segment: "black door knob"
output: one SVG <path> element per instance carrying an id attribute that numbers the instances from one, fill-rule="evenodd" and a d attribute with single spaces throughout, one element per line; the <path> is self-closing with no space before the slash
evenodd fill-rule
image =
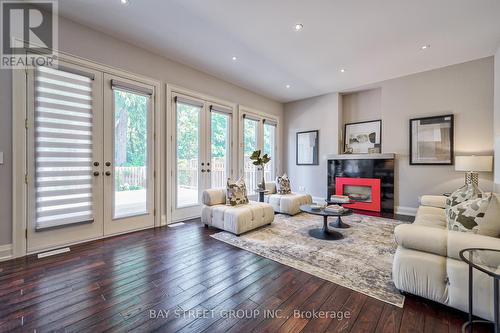
<path id="1" fill-rule="evenodd" d="M 111 161 L 110 163 L 109 161 L 105 163 L 106 166 L 110 166 L 111 165 Z"/>
<path id="2" fill-rule="evenodd" d="M 110 176 L 111 174 L 111 172 L 110 171 L 106 171 L 105 174 L 106 176 Z"/>
<path id="3" fill-rule="evenodd" d="M 97 167 L 98 165 L 99 167 L 99 162 L 97 161 L 96 161 L 92 164 Z"/>
<path id="4" fill-rule="evenodd" d="M 94 171 L 93 174 L 95 176 L 99 176 L 100 172 L 96 171 Z"/>

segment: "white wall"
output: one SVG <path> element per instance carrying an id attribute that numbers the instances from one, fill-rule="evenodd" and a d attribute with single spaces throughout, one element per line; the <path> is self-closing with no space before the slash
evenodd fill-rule
<path id="1" fill-rule="evenodd" d="M 59 46 L 60 50 L 83 58 L 153 78 L 168 83 L 174 84 L 228 101 L 241 104 L 255 109 L 282 117 L 283 111 L 283 105 L 267 98 L 184 65 L 170 60 L 107 35 L 63 18 L 59 19 Z M 0 116 L 0 151 L 4 152 L 5 165 L 0 165 L 0 187 L 2 191 L 2 200 L 0 200 L 0 245 L 11 243 L 12 206 L 12 163 L 12 154 L 11 150 L 12 140 L 11 126 L 12 122 L 12 95 L 11 70 L 0 69 L 0 99 L 1 103 Z"/>
<path id="2" fill-rule="evenodd" d="M 342 111 L 344 124 L 348 123 L 364 121 L 376 120 L 381 118 L 381 88 L 366 90 L 352 93 L 342 94 Z"/>
<path id="3" fill-rule="evenodd" d="M 396 182 L 395 206 L 406 208 L 416 208 L 418 204 L 418 197 L 423 194 L 441 194 L 458 188 L 463 182 L 463 173 L 455 172 L 453 166 L 410 166 L 408 161 L 409 147 L 409 119 L 417 117 L 451 113 L 455 114 L 455 154 L 493 154 L 493 58 L 489 57 L 465 63 L 381 82 L 374 85 L 381 88 L 382 152 L 397 154 L 395 182 Z M 308 127 L 317 128 L 324 134 L 320 139 L 320 147 L 329 146 L 338 139 L 338 122 L 331 116 L 333 105 L 325 105 L 324 96 L 297 102 L 285 104 L 285 121 L 284 136 L 285 140 L 293 138 L 298 128 Z M 318 167 L 296 166 L 294 139 L 288 143 L 285 168 L 292 176 L 292 183 L 302 184 L 315 196 L 326 197 L 326 163 Z M 480 174 L 480 186 L 487 191 L 492 189 L 492 174 Z M 333 152 L 338 148 L 333 145 L 328 151 Z M 312 174 L 320 174 L 319 179 L 309 176 Z"/>
<path id="4" fill-rule="evenodd" d="M 500 47 L 499 47 L 494 57 L 494 138 L 495 152 L 494 165 L 495 163 L 494 172 L 494 177 L 495 191 L 500 193 Z"/>
<path id="5" fill-rule="evenodd" d="M 327 176 L 327 171 L 326 156 L 330 154 L 337 154 L 339 150 L 339 126 L 342 122 L 342 116 L 340 112 L 339 103 L 339 93 L 332 93 L 312 98 L 285 104 L 285 116 L 283 137 L 285 153 L 284 151 L 284 169 L 291 178 L 292 187 L 294 191 L 304 191 L 310 193 L 313 197 L 326 198 Z M 306 131 L 308 130 L 319 130 L 319 165 L 313 166 L 297 166 L 295 153 L 296 145 L 296 133 L 300 131 Z"/>

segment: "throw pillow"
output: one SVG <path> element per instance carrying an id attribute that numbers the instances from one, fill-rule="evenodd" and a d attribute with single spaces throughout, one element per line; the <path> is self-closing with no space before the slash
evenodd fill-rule
<path id="1" fill-rule="evenodd" d="M 452 219 L 450 215 L 452 207 L 467 201 L 471 199 L 475 199 L 479 197 L 481 192 L 477 188 L 477 187 L 472 184 L 467 184 L 458 189 L 451 194 L 446 200 L 446 205 L 445 209 L 446 217 L 448 224 L 450 224 Z"/>
<path id="2" fill-rule="evenodd" d="M 247 204 L 249 201 L 247 196 L 247 192 L 245 183 L 243 178 L 241 178 L 235 182 L 228 178 L 227 184 L 226 195 L 226 204 L 229 205 L 234 206 L 242 204 Z"/>
<path id="3" fill-rule="evenodd" d="M 479 227 L 478 234 L 493 237 L 500 237 L 500 194 L 492 194 L 491 201 L 485 214 L 484 218 L 479 221 Z"/>
<path id="4" fill-rule="evenodd" d="M 291 187 L 289 178 L 286 173 L 283 176 L 277 177 L 276 185 L 277 189 L 277 192 L 280 194 L 290 194 L 291 192 Z"/>
<path id="5" fill-rule="evenodd" d="M 483 223 L 483 220 L 491 200 L 491 194 L 484 194 L 482 197 L 468 200 L 451 207 L 450 212 L 448 226 L 448 230 L 473 233 L 479 233 L 480 227 Z"/>

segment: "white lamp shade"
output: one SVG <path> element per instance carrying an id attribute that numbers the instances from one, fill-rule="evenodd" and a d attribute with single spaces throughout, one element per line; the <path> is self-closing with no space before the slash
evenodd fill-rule
<path id="1" fill-rule="evenodd" d="M 467 171 L 484 172 L 492 172 L 492 166 L 493 156 L 477 156 L 471 155 L 473 156 L 455 156 L 455 171 L 464 171 L 469 172 Z"/>

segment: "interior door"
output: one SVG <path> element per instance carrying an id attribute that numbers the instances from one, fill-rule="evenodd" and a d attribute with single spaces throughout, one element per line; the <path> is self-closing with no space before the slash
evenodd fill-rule
<path id="1" fill-rule="evenodd" d="M 104 235 L 109 235 L 147 228 L 154 226 L 154 188 L 155 184 L 153 135 L 154 131 L 154 102 L 155 94 L 154 87 L 143 83 L 111 75 L 104 74 L 104 103 L 108 111 L 104 116 L 104 163 L 103 167 L 104 187 Z"/>
<path id="2" fill-rule="evenodd" d="M 60 61 L 58 68 L 40 67 L 29 71 L 27 77 L 27 111 L 28 159 L 27 172 L 28 194 L 27 252 L 34 252 L 101 237 L 103 224 L 102 175 L 102 105 L 102 73 Z"/>

